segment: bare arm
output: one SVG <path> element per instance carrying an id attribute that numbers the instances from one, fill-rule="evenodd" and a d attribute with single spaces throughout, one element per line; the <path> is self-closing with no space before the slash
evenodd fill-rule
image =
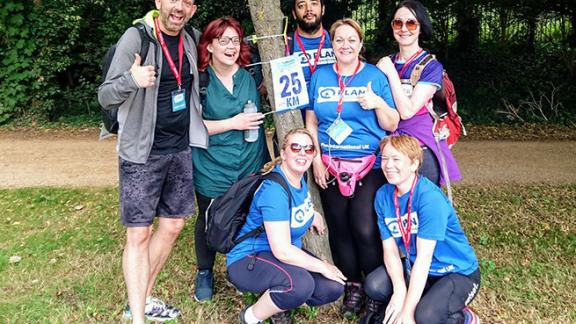
<path id="1" fill-rule="evenodd" d="M 436 241 L 419 238 L 417 238 L 416 244 L 418 253 L 410 276 L 410 281 L 406 297 L 402 311 L 400 315 L 401 323 L 414 323 L 414 314 L 416 307 L 420 300 L 427 280 L 434 250 L 436 245 Z"/>
<path id="2" fill-rule="evenodd" d="M 403 268 L 397 244 L 393 238 L 389 238 L 383 241 L 384 259 L 386 270 L 392 282 L 394 292 L 386 309 L 384 323 L 394 322 L 402 309 L 406 295 L 406 284 L 404 279 Z"/>
<path id="3" fill-rule="evenodd" d="M 288 221 L 276 221 L 274 222 L 264 222 L 265 230 L 274 256 L 279 260 L 285 263 L 300 267 L 312 272 L 316 272 L 321 274 L 325 277 L 343 284 L 346 279 L 337 267 L 310 255 L 299 248 L 291 244 L 290 226 Z"/>
<path id="4" fill-rule="evenodd" d="M 433 96 L 437 90 L 436 86 L 428 84 L 416 84 L 411 97 L 407 96 L 402 88 L 400 78 L 390 58 L 386 56 L 379 61 L 377 66 L 385 73 L 388 78 L 390 86 L 398 112 L 403 120 L 408 119 L 415 115 Z"/>

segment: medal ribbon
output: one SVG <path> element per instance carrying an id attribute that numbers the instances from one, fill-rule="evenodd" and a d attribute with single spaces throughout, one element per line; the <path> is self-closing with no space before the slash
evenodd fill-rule
<path id="1" fill-rule="evenodd" d="M 407 213 L 407 220 L 405 228 L 402 222 L 398 199 L 398 189 L 396 186 L 394 193 L 394 204 L 398 226 L 401 233 L 402 240 L 405 247 L 406 253 L 406 257 L 409 261 L 410 255 L 411 226 L 412 225 L 411 214 L 411 205 L 413 194 L 414 188 L 417 181 L 418 176 L 416 174 L 412 183 L 410 191 L 408 200 Z"/>
<path id="2" fill-rule="evenodd" d="M 179 38 L 178 53 L 179 63 L 179 67 L 177 70 L 174 63 L 161 31 L 159 23 L 158 18 L 155 18 L 154 20 L 156 32 L 157 37 L 159 41 L 164 54 L 171 70 L 177 81 L 179 90 L 181 89 L 182 81 L 181 74 L 183 62 L 183 42 L 181 32 Z"/>
<path id="3" fill-rule="evenodd" d="M 336 69 L 340 91 L 340 95 L 337 107 L 338 116 L 340 115 L 343 106 L 344 92 L 346 88 L 351 82 L 357 73 L 360 68 L 361 64 L 361 60 L 358 60 L 358 63 L 353 73 L 345 84 L 344 83 L 340 74 L 339 69 L 338 63 L 336 63 Z"/>

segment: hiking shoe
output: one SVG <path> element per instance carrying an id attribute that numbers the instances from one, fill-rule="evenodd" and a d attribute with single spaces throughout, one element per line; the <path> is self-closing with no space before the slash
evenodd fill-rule
<path id="1" fill-rule="evenodd" d="M 347 282 L 345 288 L 343 303 L 340 309 L 341 313 L 344 317 L 348 319 L 352 319 L 358 316 L 362 307 L 364 296 L 364 292 L 361 284 L 357 283 L 351 283 Z"/>
<path id="2" fill-rule="evenodd" d="M 365 324 L 382 323 L 383 319 L 384 311 L 384 306 L 383 302 L 377 301 L 367 297 L 365 307 L 364 313 L 360 321 L 361 324 Z"/>
<path id="3" fill-rule="evenodd" d="M 292 324 L 292 318 L 290 312 L 291 311 L 282 311 L 284 312 L 277 313 L 271 316 L 269 320 L 270 320 L 271 324 Z"/>
<path id="4" fill-rule="evenodd" d="M 203 302 L 211 300 L 213 295 L 213 275 L 211 270 L 202 270 L 197 273 L 195 281 L 195 289 L 194 296 L 195 300 L 199 302 Z"/>
<path id="5" fill-rule="evenodd" d="M 151 321 L 162 322 L 175 319 L 182 314 L 180 310 L 169 304 L 164 303 L 163 301 L 155 297 L 151 297 L 147 299 L 145 306 L 145 317 Z M 126 305 L 122 316 L 126 319 L 132 319 L 132 314 L 129 305 Z"/>

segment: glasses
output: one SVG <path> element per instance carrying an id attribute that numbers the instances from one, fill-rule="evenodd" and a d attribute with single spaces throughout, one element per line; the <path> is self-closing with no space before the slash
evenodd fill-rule
<path id="1" fill-rule="evenodd" d="M 400 30 L 405 25 L 407 29 L 407 30 L 412 31 L 416 30 L 418 28 L 419 24 L 417 20 L 411 19 L 404 21 L 400 19 L 394 19 L 391 24 L 392 28 L 395 30 Z"/>
<path id="2" fill-rule="evenodd" d="M 310 144 L 311 145 L 302 145 L 298 143 L 292 143 L 291 145 L 290 143 L 290 148 L 293 153 L 297 154 L 301 152 L 301 150 L 304 150 L 305 153 L 309 155 L 311 155 L 315 153 L 315 149 L 314 145 Z"/>
<path id="3" fill-rule="evenodd" d="M 240 43 L 241 41 L 239 36 L 230 37 L 226 36 L 221 36 L 223 37 L 219 37 L 218 40 L 219 45 L 224 46 L 228 45 L 231 41 L 233 45 L 236 46 L 240 45 Z"/>

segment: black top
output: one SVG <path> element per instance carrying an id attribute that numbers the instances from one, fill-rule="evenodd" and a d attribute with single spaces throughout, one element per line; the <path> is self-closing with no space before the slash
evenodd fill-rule
<path id="1" fill-rule="evenodd" d="M 152 155 L 161 155 L 175 153 L 183 151 L 187 149 L 189 145 L 190 99 L 193 76 L 189 73 L 190 69 L 190 64 L 185 53 L 183 54 L 182 77 L 182 87 L 186 92 L 185 98 L 186 108 L 175 112 L 172 111 L 172 92 L 178 90 L 178 83 L 175 76 L 172 72 L 163 52 L 162 53 L 162 70 L 159 76 L 159 88 L 157 100 L 157 116 L 154 140 L 151 152 Z M 180 36 L 170 36 L 162 33 L 177 70 L 179 66 L 178 48 Z"/>

